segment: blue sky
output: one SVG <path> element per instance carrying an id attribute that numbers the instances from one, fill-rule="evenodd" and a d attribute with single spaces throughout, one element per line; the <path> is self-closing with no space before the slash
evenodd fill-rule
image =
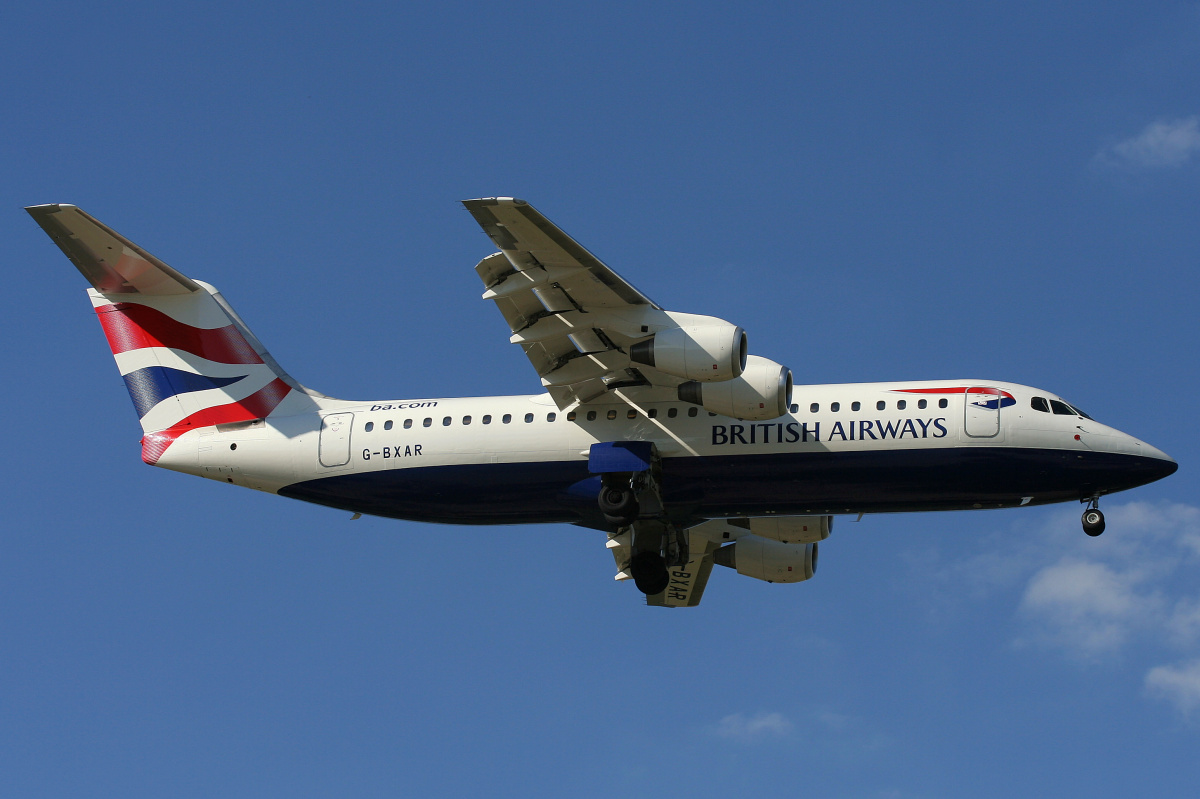
<path id="1" fill-rule="evenodd" d="M 924 797 L 1195 795 L 1200 781 L 1200 529 L 1195 412 L 1200 178 L 1200 5 L 1193 3 L 843 3 L 798 9 L 786 3 L 420 4 L 98 4 L 48 2 L 5 9 L 0 64 L 0 223 L 11 246 L 9 312 L 4 315 L 12 447 L 3 467 L 6 519 L 0 539 L 0 773 L 10 796 L 634 795 Z M 494 194 L 524 197 L 664 307 L 724 317 L 749 329 L 752 351 L 790 365 L 798 383 L 984 377 L 1040 386 L 1172 454 L 1182 466 L 1170 479 L 1105 501 L 1109 532 L 1095 541 L 1079 532 L 1079 507 L 838 519 L 814 581 L 781 587 L 717 572 L 695 612 L 646 609 L 631 585 L 615 583 L 602 536 L 567 526 L 468 528 L 367 519 L 144 467 L 138 458 L 138 425 L 75 271 L 20 208 L 33 203 L 74 202 L 188 275 L 215 283 L 292 374 L 326 394 L 365 399 L 535 392 L 538 382 L 471 270 L 491 246 L 457 200 Z"/>

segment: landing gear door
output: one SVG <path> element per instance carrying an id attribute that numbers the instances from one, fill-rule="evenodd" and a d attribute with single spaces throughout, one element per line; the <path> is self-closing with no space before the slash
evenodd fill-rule
<path id="1" fill-rule="evenodd" d="M 319 442 L 319 460 L 322 466 L 331 467 L 343 466 L 350 461 L 350 438 L 354 413 L 336 413 L 327 415 L 322 420 Z"/>
<path id="2" fill-rule="evenodd" d="M 1000 412 L 1002 392 L 997 388 L 976 386 L 967 389 L 965 395 L 965 414 L 964 429 L 967 436 L 973 438 L 994 438 L 1000 433 Z"/>

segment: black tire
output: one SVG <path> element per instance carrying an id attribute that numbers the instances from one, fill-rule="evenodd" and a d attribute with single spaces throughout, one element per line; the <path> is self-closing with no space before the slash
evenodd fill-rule
<path id="1" fill-rule="evenodd" d="M 630 569 L 636 585 L 641 592 L 647 595 L 653 595 L 663 592 L 669 584 L 669 576 L 663 558 L 657 552 L 641 552 L 634 555 L 631 560 Z"/>
<path id="2" fill-rule="evenodd" d="M 639 504 L 632 490 L 627 487 L 612 487 L 606 486 L 601 489 L 598 499 L 599 509 L 610 523 L 627 524 L 636 519 L 640 511 Z"/>
<path id="3" fill-rule="evenodd" d="M 1083 513 L 1082 519 L 1082 523 L 1084 531 L 1088 536 L 1095 537 L 1101 535 L 1105 529 L 1105 522 L 1103 514 L 1098 509 L 1090 508 Z"/>

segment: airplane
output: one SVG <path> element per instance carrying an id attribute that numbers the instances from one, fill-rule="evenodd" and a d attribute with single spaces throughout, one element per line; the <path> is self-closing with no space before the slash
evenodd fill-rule
<path id="1" fill-rule="evenodd" d="M 687 607 L 698 605 L 715 564 L 762 581 L 793 584 L 814 576 L 820 542 L 829 537 L 835 515 L 1021 507 L 1072 501 L 1084 503 L 1083 528 L 1092 537 L 1104 532 L 1099 497 L 1150 483 L 1176 472 L 1177 463 L 1159 449 L 1095 420 L 1054 393 L 1004 381 L 974 379 L 794 386 L 789 368 L 750 352 L 744 328 L 718 318 L 664 310 L 521 199 L 484 197 L 462 203 L 498 249 L 475 266 L 485 290 L 536 371 L 544 391 L 537 395 L 347 401 L 306 388 L 285 372 L 214 286 L 187 277 L 71 204 L 35 205 L 25 209 L 92 285 L 88 293 L 142 424 L 141 456 L 147 464 L 352 512 L 422 522 L 476 525 L 568 523 L 604 532 L 621 581 L 632 579 L 650 606 Z"/>

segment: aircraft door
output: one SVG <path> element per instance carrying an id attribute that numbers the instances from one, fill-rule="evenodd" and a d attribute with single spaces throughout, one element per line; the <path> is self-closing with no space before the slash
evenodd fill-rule
<path id="1" fill-rule="evenodd" d="M 342 466 L 348 463 L 350 459 L 350 438 L 354 413 L 336 413 L 323 416 L 319 439 L 319 460 L 322 465 L 328 467 Z"/>
<path id="2" fill-rule="evenodd" d="M 965 414 L 964 429 L 967 436 L 974 438 L 992 438 L 1000 433 L 1000 410 L 1002 394 L 999 389 L 988 387 L 969 387 L 965 393 Z"/>

